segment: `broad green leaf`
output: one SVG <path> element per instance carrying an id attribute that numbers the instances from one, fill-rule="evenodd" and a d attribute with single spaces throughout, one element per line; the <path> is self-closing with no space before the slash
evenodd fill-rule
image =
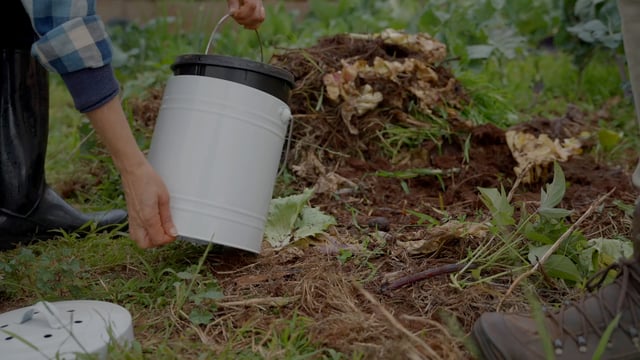
<path id="1" fill-rule="evenodd" d="M 278 248 L 289 244 L 292 239 L 295 224 L 303 209 L 313 194 L 313 189 L 306 189 L 303 193 L 281 198 L 272 199 L 270 205 L 268 217 L 265 226 L 265 236 L 268 242 L 274 247 Z"/>
<path id="2" fill-rule="evenodd" d="M 527 39 L 521 36 L 519 36 L 517 30 L 510 28 L 505 28 L 503 29 L 496 29 L 490 32 L 490 36 L 489 43 L 495 47 L 502 55 L 509 59 L 513 59 L 516 55 L 518 51 L 523 49 Z"/>
<path id="3" fill-rule="evenodd" d="M 574 13 L 578 18 L 582 20 L 591 19 L 596 17 L 596 6 L 606 0 L 577 0 L 574 6 Z"/>
<path id="4" fill-rule="evenodd" d="M 576 0 L 574 7 L 574 13 L 578 18 L 582 19 L 589 18 L 593 18 L 595 15 L 595 7 L 594 0 Z"/>
<path id="5" fill-rule="evenodd" d="M 469 59 L 480 59 L 480 60 L 489 58 L 496 47 L 492 45 L 471 45 L 466 47 L 467 54 Z"/>
<path id="6" fill-rule="evenodd" d="M 599 142 L 602 147 L 605 151 L 609 151 L 619 144 L 622 138 L 622 134 L 611 130 L 602 128 L 598 132 L 598 136 Z"/>
<path id="7" fill-rule="evenodd" d="M 296 229 L 294 233 L 295 240 L 301 239 L 316 235 L 324 231 L 331 225 L 335 225 L 336 221 L 334 217 L 328 215 L 316 208 L 307 207 L 302 210 L 301 216 L 296 224 Z"/>
<path id="8" fill-rule="evenodd" d="M 213 318 L 213 314 L 212 314 L 208 311 L 197 308 L 195 308 L 190 312 L 189 317 L 190 321 L 195 325 L 202 325 L 210 323 Z"/>
<path id="9" fill-rule="evenodd" d="M 222 291 L 216 288 L 217 289 L 210 289 L 206 291 L 197 293 L 196 293 L 190 297 L 197 304 L 201 304 L 204 299 L 215 300 L 221 299 L 225 297 Z"/>
<path id="10" fill-rule="evenodd" d="M 592 247 L 584 249 L 579 253 L 578 258 L 579 263 L 582 268 L 589 272 L 592 272 L 599 268 L 598 261 L 599 255 L 597 250 Z"/>
<path id="11" fill-rule="evenodd" d="M 478 188 L 481 194 L 481 199 L 485 205 L 489 209 L 492 214 L 493 219 L 492 220 L 495 225 L 500 226 L 515 225 L 515 220 L 513 217 L 514 209 L 508 200 L 504 189 L 498 190 L 494 188 Z"/>
<path id="12" fill-rule="evenodd" d="M 189 272 L 179 272 L 175 275 L 179 278 L 185 280 L 190 280 L 194 278 L 197 275 Z"/>
<path id="13" fill-rule="evenodd" d="M 600 39 L 608 33 L 608 28 L 601 20 L 593 19 L 586 22 L 580 23 L 574 26 L 568 27 L 567 30 L 577 36 L 582 40 L 589 43 L 593 43 Z"/>
<path id="14" fill-rule="evenodd" d="M 565 218 L 570 215 L 571 215 L 572 211 L 570 210 L 563 209 L 559 208 L 553 208 L 541 207 L 538 209 L 538 213 L 543 216 L 550 219 L 561 219 Z"/>
<path id="15" fill-rule="evenodd" d="M 534 247 L 530 249 L 528 255 L 528 259 L 529 261 L 532 265 L 537 263 L 542 256 L 550 249 L 552 245 L 550 243 L 549 245 L 545 245 L 537 247 Z"/>
<path id="16" fill-rule="evenodd" d="M 566 256 L 557 254 L 552 254 L 542 266 L 543 271 L 549 276 L 563 279 L 571 281 L 578 282 L 582 279 L 582 277 L 575 263 Z M 547 245 L 531 249 L 528 255 L 528 259 L 532 264 L 536 264 L 551 246 L 552 245 Z"/>
<path id="17" fill-rule="evenodd" d="M 120 47 L 114 44 L 113 43 L 111 47 L 112 49 L 112 66 L 116 68 L 126 64 L 129 59 L 129 57 L 127 53 L 123 51 Z"/>
<path id="18" fill-rule="evenodd" d="M 579 258 L 580 263 L 590 271 L 594 271 L 607 266 L 622 259 L 626 259 L 632 256 L 633 252 L 633 244 L 629 241 L 616 239 L 596 238 L 597 239 L 592 239 L 587 242 L 587 247 L 580 253 Z"/>
<path id="19" fill-rule="evenodd" d="M 335 218 L 322 212 L 322 211 L 316 208 L 311 208 L 307 204 L 313 194 L 312 189 L 307 189 L 303 193 L 282 198 L 272 199 L 269 214 L 265 228 L 265 236 L 268 242 L 275 248 L 281 248 L 295 241 L 311 236 L 316 235 L 332 225 L 336 224 Z"/>
<path id="20" fill-rule="evenodd" d="M 506 0 L 491 0 L 491 3 L 494 9 L 499 10 L 503 8 L 506 2 Z"/>
<path id="21" fill-rule="evenodd" d="M 541 244 L 552 244 L 553 240 L 546 235 L 539 232 L 532 226 L 527 226 L 525 229 L 524 234 L 527 239 L 532 241 L 533 242 Z"/>
<path id="22" fill-rule="evenodd" d="M 433 7 L 426 7 L 425 11 L 422 14 L 419 21 L 422 28 L 433 28 L 441 24 L 444 21 L 438 14 Z"/>
<path id="23" fill-rule="evenodd" d="M 621 33 L 617 33 L 615 34 L 609 34 L 601 36 L 598 40 L 605 46 L 611 49 L 616 49 L 621 45 L 622 41 L 622 35 Z"/>
<path id="24" fill-rule="evenodd" d="M 554 162 L 554 175 L 553 179 L 551 183 L 546 185 L 546 192 L 543 188 L 541 191 L 541 195 L 540 208 L 553 208 L 559 204 L 564 196 L 566 188 L 566 184 L 564 174 L 561 167 L 558 162 Z"/>
<path id="25" fill-rule="evenodd" d="M 447 21 L 451 18 L 451 13 L 450 13 L 446 11 L 434 11 L 435 16 L 439 19 L 441 23 L 443 23 Z"/>
<path id="26" fill-rule="evenodd" d="M 550 256 L 546 263 L 543 267 L 544 271 L 550 276 L 567 280 L 575 282 L 579 282 L 582 280 L 582 276 L 575 263 L 570 259 L 563 255 L 559 255 L 555 254 Z"/>

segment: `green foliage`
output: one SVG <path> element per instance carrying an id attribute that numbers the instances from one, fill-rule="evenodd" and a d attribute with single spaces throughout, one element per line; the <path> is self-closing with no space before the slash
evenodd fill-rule
<path id="1" fill-rule="evenodd" d="M 489 210 L 491 214 L 491 221 L 494 226 L 499 227 L 505 227 L 515 224 L 515 219 L 513 218 L 514 210 L 507 197 L 504 188 L 499 190 L 492 188 L 479 188 L 481 199 L 484 204 Z"/>
<path id="2" fill-rule="evenodd" d="M 577 266 L 570 258 L 564 255 L 556 254 L 552 254 L 547 260 L 543 266 L 546 275 L 555 278 L 563 279 L 575 283 L 579 283 L 582 279 L 582 275 Z M 528 258 L 531 264 L 536 264 L 539 260 L 551 247 L 551 245 L 546 245 L 544 246 L 534 247 L 529 251 Z"/>
<path id="3" fill-rule="evenodd" d="M 476 280 L 482 281 L 481 270 L 490 267 L 504 267 L 505 271 L 496 275 L 491 275 L 487 279 L 508 274 L 529 264 L 534 265 L 569 229 L 571 225 L 568 221 L 571 211 L 558 207 L 565 194 L 566 184 L 562 168 L 555 162 L 553 180 L 541 189 L 540 204 L 535 213 L 529 215 L 524 206 L 520 209 L 519 218 L 504 189 L 486 188 L 479 188 L 480 197 L 490 213 L 491 230 L 498 242 L 488 242 L 471 253 L 466 261 L 480 266 L 472 272 Z M 632 251 L 629 241 L 610 239 L 593 239 L 588 241 L 579 231 L 573 231 L 566 239 L 555 253 L 551 255 L 543 266 L 544 272 L 549 277 L 563 280 L 571 284 L 581 285 L 585 279 L 603 267 L 630 255 Z"/>
<path id="4" fill-rule="evenodd" d="M 593 272 L 608 266 L 623 259 L 627 259 L 631 257 L 633 253 L 633 247 L 630 241 L 623 239 L 594 238 L 587 241 L 585 248 L 579 253 L 579 263 L 586 267 L 586 271 Z"/>
<path id="5" fill-rule="evenodd" d="M 602 46 L 612 49 L 616 49 L 620 47 L 622 43 L 621 24 L 615 1 L 593 0 L 578 0 L 575 6 L 575 16 L 578 21 L 575 25 L 567 27 L 567 31 L 586 43 L 597 46 Z M 597 7 L 598 4 L 603 4 L 603 6 Z"/>
<path id="6" fill-rule="evenodd" d="M 337 224 L 335 220 L 332 216 L 327 215 L 317 208 L 309 207 L 308 203 L 313 194 L 313 190 L 309 189 L 305 189 L 303 193 L 280 198 L 272 199 L 265 227 L 265 237 L 270 244 L 276 248 L 280 248 L 296 241 L 316 235 L 327 229 L 331 225 Z"/>
<path id="7" fill-rule="evenodd" d="M 122 98 L 127 99 L 133 96 L 141 96 L 150 88 L 162 85 L 171 73 L 170 66 L 178 55 L 199 52 L 197 44 L 202 44 L 203 35 L 197 32 L 191 33 L 174 30 L 182 26 L 181 19 L 167 16 L 155 19 L 144 24 L 133 22 L 122 25 L 109 26 L 108 31 L 111 38 L 114 50 L 113 65 L 116 70 L 116 74 L 121 81 L 123 86 Z"/>
<path id="8" fill-rule="evenodd" d="M 16 255 L 4 262 L 0 260 L 0 274 L 4 274 L 0 278 L 4 278 L 4 285 L 2 291 L 6 291 L 10 296 L 23 296 L 29 293 L 36 293 L 41 299 L 54 299 L 69 294 L 79 297 L 83 295 L 82 286 L 84 282 L 84 270 L 82 265 L 75 255 L 72 249 L 64 249 L 58 254 L 37 253 L 28 248 L 21 248 Z"/>
<path id="9" fill-rule="evenodd" d="M 579 69 L 583 70 L 599 48 L 604 48 L 614 51 L 619 50 L 622 44 L 621 21 L 615 0 L 565 0 L 563 11 L 563 24 L 556 38 L 555 44 L 566 51 L 573 54 L 574 62 Z"/>
<path id="10" fill-rule="evenodd" d="M 556 207 L 562 200 L 565 194 L 566 186 L 565 178 L 559 163 L 555 162 L 554 165 L 554 176 L 552 182 L 544 187 L 546 188 L 541 189 L 540 206 L 538 212 L 543 218 L 551 220 L 556 220 L 564 218 L 570 215 L 572 211 L 556 208 Z"/>

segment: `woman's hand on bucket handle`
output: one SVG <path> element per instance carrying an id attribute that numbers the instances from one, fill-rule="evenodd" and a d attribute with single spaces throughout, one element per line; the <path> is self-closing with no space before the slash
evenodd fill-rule
<path id="1" fill-rule="evenodd" d="M 117 97 L 95 110 L 86 113 L 94 128 L 112 157 L 117 168 L 121 175 L 127 203 L 130 237 L 142 248 L 150 248 L 167 244 L 175 240 L 177 233 L 171 217 L 169 205 L 169 194 L 163 181 L 155 171 L 140 150 L 134 138 L 118 97 Z"/>
<path id="2" fill-rule="evenodd" d="M 261 0 L 228 0 L 228 5 L 229 13 L 235 20 L 239 24 L 248 29 L 257 29 L 264 20 L 265 18 L 265 9 Z"/>

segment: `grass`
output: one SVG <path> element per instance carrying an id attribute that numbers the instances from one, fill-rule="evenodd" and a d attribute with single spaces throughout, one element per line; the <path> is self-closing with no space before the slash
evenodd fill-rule
<path id="1" fill-rule="evenodd" d="M 349 307 L 356 297 L 323 300 L 330 305 L 320 306 L 317 299 L 306 298 L 308 289 L 296 289 L 303 299 L 298 310 L 285 298 L 280 305 L 248 304 L 224 307 L 224 301 L 247 299 L 219 299 L 234 282 L 222 280 L 245 268 L 224 269 L 224 255 L 204 257 L 202 247 L 184 243 L 175 243 L 159 249 L 145 251 L 137 248 L 126 233 L 114 232 L 106 234 L 93 232 L 83 240 L 65 233 L 52 241 L 36 244 L 0 254 L 0 298 L 3 310 L 30 305 L 40 300 L 89 299 L 113 302 L 125 306 L 133 315 L 137 342 L 131 350 L 113 349 L 114 359 L 206 359 L 363 359 L 366 355 L 360 351 L 341 352 L 328 343 L 317 341 L 318 326 L 305 309 L 325 309 L 328 324 L 338 321 L 328 307 Z M 511 57 L 495 57 L 479 62 L 461 58 L 453 61 L 457 76 L 470 91 L 474 102 L 464 115 L 477 123 L 493 123 L 503 127 L 537 116 L 560 116 L 570 103 L 594 111 L 601 109 L 613 98 L 621 100 L 610 104 L 611 120 L 598 125 L 628 134 L 638 134 L 630 100 L 624 97 L 619 71 L 608 52 L 599 52 L 581 74 L 572 62 L 572 55 L 560 51 L 538 51 L 528 48 L 527 52 Z M 268 8 L 268 20 L 261 29 L 267 57 L 278 48 L 310 45 L 323 35 L 349 31 L 372 32 L 391 26 L 430 32 L 450 41 L 453 55 L 460 55 L 465 46 L 484 39 L 470 33 L 471 21 L 433 20 L 438 9 L 469 18 L 469 12 L 486 2 L 461 1 L 456 5 L 446 1 L 432 1 L 434 10 L 424 11 L 420 1 L 406 2 L 349 1 L 343 0 L 326 7 L 323 1 L 310 1 L 312 11 L 305 20 L 298 21 L 279 4 Z M 59 190 L 79 182 L 93 186 L 74 190 L 69 201 L 84 211 L 125 206 L 118 177 L 106 154 L 95 152 L 96 140 L 85 118 L 76 112 L 63 84 L 57 77 L 51 77 L 51 130 L 47 164 L 48 181 Z M 177 36 L 166 21 L 160 20 L 143 27 L 134 24 L 130 29 L 111 29 L 114 42 L 126 55 L 117 70 L 125 99 L 143 95 L 146 90 L 165 81 L 172 61 L 179 54 L 199 51 L 208 35 L 208 28 Z M 362 254 L 344 250 L 339 253 L 340 266 L 356 270 L 342 279 L 324 282 L 321 274 L 308 274 L 311 282 L 299 286 L 325 286 L 345 294 L 351 291 L 346 280 L 369 282 L 378 269 L 370 261 L 371 252 Z M 222 30 L 216 48 L 220 53 L 257 59 L 258 55 L 256 35 L 230 26 Z M 638 136 L 626 136 L 611 150 L 598 149 L 602 161 L 626 161 L 629 149 L 637 148 Z M 518 13 L 511 8 L 503 13 L 489 13 L 485 8 L 477 22 L 491 23 L 498 17 L 509 20 Z M 532 11 L 531 17 L 516 23 L 524 29 L 530 28 L 545 8 L 542 4 Z M 405 134 L 398 131 L 397 143 L 413 143 L 409 136 L 426 136 L 430 134 Z M 353 310 L 353 317 L 370 322 L 372 315 Z M 545 88 L 540 94 L 532 91 L 535 81 L 541 81 Z M 107 172 L 86 172 L 98 165 Z M 248 273 L 243 279 L 265 274 Z M 455 332 L 461 343 L 463 335 L 459 329 Z M 539 28 L 551 27 L 556 23 L 544 23 Z M 147 139 L 140 139 L 141 146 L 148 146 Z M 374 250 L 384 254 L 384 245 Z"/>

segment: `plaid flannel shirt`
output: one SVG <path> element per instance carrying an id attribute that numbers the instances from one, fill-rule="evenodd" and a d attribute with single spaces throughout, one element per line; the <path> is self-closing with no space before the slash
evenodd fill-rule
<path id="1" fill-rule="evenodd" d="M 33 44 L 32 53 L 39 61 L 46 68 L 61 75 L 73 98 L 77 109 L 83 112 L 90 111 L 99 107 L 113 98 L 118 93 L 119 87 L 110 64 L 112 56 L 111 44 L 103 23 L 96 14 L 96 0 L 21 0 L 40 39 Z"/>

